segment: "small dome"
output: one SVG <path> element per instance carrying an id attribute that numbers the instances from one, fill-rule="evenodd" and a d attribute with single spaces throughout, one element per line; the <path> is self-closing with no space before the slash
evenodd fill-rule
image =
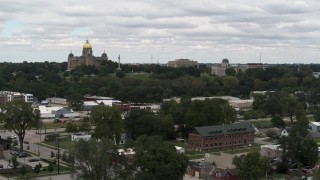
<path id="1" fill-rule="evenodd" d="M 72 52 L 72 51 L 69 53 L 69 57 L 73 57 L 74 56 Z"/>
<path id="2" fill-rule="evenodd" d="M 225 63 L 229 64 L 229 60 L 228 59 L 224 59 L 223 58 L 222 63 Z"/>
<path id="3" fill-rule="evenodd" d="M 88 48 L 92 48 L 92 46 L 90 45 L 88 40 L 86 40 L 86 42 L 83 46 L 83 48 L 88 49 Z"/>
<path id="4" fill-rule="evenodd" d="M 104 52 L 106 51 L 104 51 L 101 56 L 101 57 L 106 58 L 108 57 L 106 53 Z"/>

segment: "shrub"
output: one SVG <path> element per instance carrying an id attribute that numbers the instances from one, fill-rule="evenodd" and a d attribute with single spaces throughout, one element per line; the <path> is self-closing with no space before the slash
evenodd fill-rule
<path id="1" fill-rule="evenodd" d="M 51 173 L 54 169 L 54 166 L 50 163 L 48 167 L 48 171 Z"/>
<path id="2" fill-rule="evenodd" d="M 266 132 L 266 136 L 271 138 L 275 138 L 277 134 L 276 130 L 272 129 L 268 129 Z"/>

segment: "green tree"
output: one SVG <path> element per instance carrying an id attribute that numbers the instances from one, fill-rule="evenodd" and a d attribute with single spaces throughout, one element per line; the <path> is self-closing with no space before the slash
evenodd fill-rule
<path id="1" fill-rule="evenodd" d="M 282 117 L 278 115 L 277 115 L 273 117 L 272 116 L 271 122 L 274 127 L 280 128 L 284 128 L 285 127 L 285 123 Z"/>
<path id="2" fill-rule="evenodd" d="M 66 132 L 71 133 L 71 132 L 74 133 L 78 132 L 78 128 L 76 124 L 69 122 L 68 124 L 67 122 L 66 128 Z"/>
<path id="3" fill-rule="evenodd" d="M 227 68 L 225 71 L 226 75 L 229 76 L 235 76 L 236 74 L 236 70 L 233 68 Z"/>
<path id="4" fill-rule="evenodd" d="M 96 127 L 94 131 L 94 133 L 95 137 L 99 138 L 103 138 L 114 139 L 114 137 L 117 142 L 120 140 L 120 136 L 123 130 L 124 126 L 124 125 L 119 109 L 115 107 L 111 107 L 103 105 L 99 105 L 92 109 L 90 116 L 91 115 L 90 119 Z"/>
<path id="5" fill-rule="evenodd" d="M 31 128 L 34 127 L 38 127 L 41 123 L 40 116 L 40 112 L 39 110 L 32 107 L 32 104 L 21 101 L 12 101 L 8 103 L 7 103 L 1 108 L 2 110 L 0 116 L 0 120 L 4 123 L 4 127 L 10 131 L 13 130 L 15 134 L 17 134 L 19 140 L 20 146 L 20 152 L 24 151 L 23 150 L 23 144 L 26 132 L 26 130 Z"/>
<path id="6" fill-rule="evenodd" d="M 282 101 L 284 113 L 286 113 L 289 117 L 291 121 L 292 124 L 293 122 L 293 117 L 296 110 L 298 110 L 299 106 L 299 102 L 298 102 L 297 98 L 296 98 L 292 96 L 287 96 L 283 98 L 282 98 L 281 102 Z"/>
<path id="7" fill-rule="evenodd" d="M 24 176 L 25 176 L 26 172 L 27 173 L 25 165 L 23 165 L 20 170 L 21 175 Z"/>
<path id="8" fill-rule="evenodd" d="M 141 136 L 137 139 L 136 146 L 136 153 L 134 163 L 134 167 L 138 167 L 142 170 L 138 172 L 136 176 L 137 179 L 168 179 L 169 176 L 171 180 L 172 179 L 182 179 L 185 173 L 188 163 L 187 157 L 183 154 L 176 153 L 175 148 L 171 145 L 164 144 L 160 137 L 153 136 L 149 137 L 145 136 Z"/>
<path id="9" fill-rule="evenodd" d="M 38 164 L 34 167 L 33 172 L 37 174 L 40 172 L 41 168 L 39 164 Z"/>
<path id="10" fill-rule="evenodd" d="M 101 138 L 100 141 L 93 139 L 86 141 L 81 140 L 75 143 L 74 147 L 70 153 L 74 156 L 77 161 L 73 167 L 74 173 L 79 171 L 82 173 L 77 173 L 77 175 L 85 179 L 93 179 L 91 180 L 100 179 L 109 179 L 111 176 L 115 179 L 125 179 L 128 177 L 124 177 L 125 172 L 129 170 L 126 169 L 127 165 L 126 157 L 123 155 L 119 155 L 116 147 L 109 139 Z"/>
<path id="11" fill-rule="evenodd" d="M 79 126 L 79 131 L 80 131 L 88 133 L 91 131 L 91 127 L 90 120 L 89 118 L 85 117 Z"/>
<path id="12" fill-rule="evenodd" d="M 54 166 L 50 163 L 48 166 L 48 170 L 50 174 L 54 169 Z"/>
<path id="13" fill-rule="evenodd" d="M 320 108 L 319 107 L 315 107 L 312 112 L 314 119 L 316 122 L 320 122 Z"/>
<path id="14" fill-rule="evenodd" d="M 281 137 L 278 142 L 279 144 L 281 149 L 283 149 L 282 154 L 282 158 L 283 162 L 287 162 L 287 159 L 289 159 L 297 161 L 304 165 L 304 166 L 309 165 L 313 165 L 317 162 L 318 156 L 318 147 L 316 142 L 312 139 L 303 138 L 295 136 L 291 136 L 287 137 Z"/>
<path id="15" fill-rule="evenodd" d="M 252 180 L 256 180 L 262 178 L 265 174 L 268 169 L 267 170 L 268 164 L 268 159 L 264 157 L 262 157 L 258 151 L 252 151 L 254 152 L 249 152 L 248 154 L 241 156 L 235 156 L 232 162 L 239 170 L 240 171 L 239 174 L 241 179 Z"/>
<path id="16" fill-rule="evenodd" d="M 55 153 L 52 151 L 51 150 L 50 157 L 53 158 L 55 157 Z"/>

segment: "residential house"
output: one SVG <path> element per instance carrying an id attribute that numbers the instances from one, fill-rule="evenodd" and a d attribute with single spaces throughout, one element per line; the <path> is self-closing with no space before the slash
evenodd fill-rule
<path id="1" fill-rule="evenodd" d="M 201 161 L 189 161 L 186 172 L 189 175 L 199 178 L 203 179 L 208 176 L 211 171 L 214 170 L 214 166 L 210 163 Z"/>
<path id="2" fill-rule="evenodd" d="M 260 153 L 261 155 L 272 159 L 275 158 L 280 157 L 282 154 L 282 149 L 278 146 L 280 145 L 275 145 L 270 144 L 266 145 L 261 145 Z"/>
<path id="3" fill-rule="evenodd" d="M 250 123 L 246 122 L 241 122 L 237 123 L 224 125 L 209 126 L 195 127 L 193 131 L 189 133 L 188 144 L 188 148 L 193 150 L 200 151 L 223 150 L 223 149 L 250 145 L 254 143 L 254 134 L 255 130 Z"/>
<path id="4" fill-rule="evenodd" d="M 309 129 L 313 132 L 320 132 L 320 122 L 310 122 L 309 125 Z"/>
<path id="5" fill-rule="evenodd" d="M 234 169 L 228 169 L 230 168 L 225 169 L 217 168 L 215 169 L 211 172 L 210 172 L 209 176 L 204 179 L 207 180 L 240 180 L 240 176 L 238 174 L 238 170 Z"/>
<path id="6" fill-rule="evenodd" d="M 289 136 L 290 131 L 291 133 L 291 128 L 289 127 L 287 127 L 281 131 L 280 134 L 281 138 L 283 136 Z"/>
<path id="7" fill-rule="evenodd" d="M 175 146 L 176 152 L 181 154 L 185 153 L 185 148 L 177 146 Z"/>

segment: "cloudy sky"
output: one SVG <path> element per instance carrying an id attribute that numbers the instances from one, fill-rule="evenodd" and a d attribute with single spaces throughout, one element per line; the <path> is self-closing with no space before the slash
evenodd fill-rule
<path id="1" fill-rule="evenodd" d="M 67 61 L 68 52 L 72 51 L 76 55 L 81 55 L 82 47 L 87 37 L 93 47 L 94 56 L 100 56 L 105 50 L 110 59 L 116 60 L 119 53 L 123 63 L 165 63 L 169 60 L 180 58 L 187 58 L 206 63 L 218 63 L 224 58 L 228 58 L 231 63 L 260 62 L 260 52 L 262 63 L 319 63 L 320 53 L 320 1 L 314 0 L 235 0 L 231 1 L 221 0 L 119 0 L 115 1 L 107 0 L 54 0 L 50 1 L 38 0 L 1 0 L 0 13 L 0 62 L 43 61 L 53 61 L 60 62 Z"/>

